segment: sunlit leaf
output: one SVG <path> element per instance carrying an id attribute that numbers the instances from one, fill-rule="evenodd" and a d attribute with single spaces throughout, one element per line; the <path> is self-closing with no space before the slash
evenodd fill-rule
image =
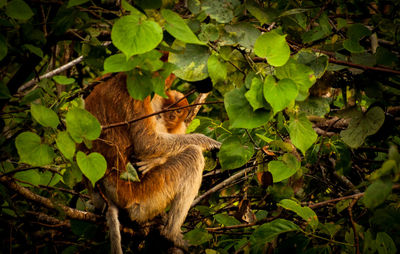
<path id="1" fill-rule="evenodd" d="M 163 37 L 162 30 L 160 26 L 156 22 L 147 20 L 142 20 L 142 17 L 138 15 L 128 15 L 130 16 L 125 16 L 116 21 L 114 25 L 111 33 L 111 37 L 113 44 L 125 54 L 128 58 L 132 56 L 137 54 L 141 54 L 149 51 L 155 48 L 161 41 Z"/>
<path id="2" fill-rule="evenodd" d="M 288 60 L 290 55 L 290 50 L 285 38 L 286 38 L 286 35 L 279 35 L 276 31 L 273 31 L 262 34 L 256 41 L 254 47 L 254 51 L 257 56 L 267 58 L 268 63 L 274 66 L 281 66 L 285 64 Z"/>
<path id="3" fill-rule="evenodd" d="M 298 93 L 298 89 L 295 83 L 291 79 L 285 78 L 280 80 L 276 83 L 274 76 L 268 75 L 264 82 L 263 90 L 264 96 L 267 101 L 273 108 L 275 114 L 280 111 L 284 109 L 292 103 L 293 103 L 296 98 Z"/>
<path id="4" fill-rule="evenodd" d="M 162 9 L 160 14 L 164 17 L 167 22 L 165 25 L 165 29 L 173 36 L 179 40 L 184 41 L 182 42 L 188 43 L 204 45 L 205 43 L 200 41 L 197 37 L 192 31 L 186 23 L 185 20 L 180 17 L 179 14 L 167 9 Z"/>

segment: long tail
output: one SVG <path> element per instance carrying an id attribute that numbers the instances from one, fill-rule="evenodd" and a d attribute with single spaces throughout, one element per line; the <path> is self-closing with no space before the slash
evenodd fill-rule
<path id="1" fill-rule="evenodd" d="M 114 254 L 123 254 L 121 244 L 121 240 L 120 225 L 118 217 L 118 209 L 115 205 L 110 203 L 106 215 L 107 223 L 109 230 L 111 246 L 111 253 Z"/>

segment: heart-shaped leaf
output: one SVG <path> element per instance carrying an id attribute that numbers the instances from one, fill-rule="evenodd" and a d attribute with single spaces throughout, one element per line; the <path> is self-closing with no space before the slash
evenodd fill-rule
<path id="1" fill-rule="evenodd" d="M 76 156 L 77 163 L 82 172 L 91 182 L 93 186 L 94 186 L 97 181 L 103 177 L 106 171 L 107 167 L 107 163 L 103 156 L 101 154 L 94 152 L 87 155 L 80 151 L 79 151 Z"/>
<path id="2" fill-rule="evenodd" d="M 40 138 L 37 134 L 30 132 L 23 132 L 16 137 L 15 143 L 21 162 L 29 164 L 33 166 L 44 166 L 50 164 L 55 156 L 55 154 L 52 148 L 46 144 L 42 144 Z"/>
<path id="3" fill-rule="evenodd" d="M 353 112 L 351 120 L 347 129 L 340 132 L 340 134 L 344 142 L 348 145 L 353 148 L 357 148 L 363 144 L 366 137 L 374 134 L 379 130 L 383 123 L 385 119 L 385 114 L 381 107 L 376 106 L 369 109 L 365 114 L 359 111 Z"/>
<path id="4" fill-rule="evenodd" d="M 312 127 L 312 124 L 307 118 L 304 114 L 300 114 L 299 116 L 291 118 L 289 124 L 288 129 L 290 136 L 290 138 L 293 144 L 294 145 L 301 150 L 304 155 L 305 153 L 310 146 L 315 142 L 318 136 L 315 132 Z"/>
<path id="5" fill-rule="evenodd" d="M 265 33 L 258 37 L 255 43 L 254 47 L 254 51 L 257 56 L 267 58 L 268 63 L 273 66 L 281 66 L 285 64 L 288 60 L 290 55 L 290 50 L 288 45 L 285 39 L 286 35 L 281 35 L 274 31 L 270 31 L 272 32 Z"/>
<path id="6" fill-rule="evenodd" d="M 127 56 L 127 58 L 137 54 L 142 54 L 151 50 L 155 48 L 161 41 L 163 37 L 162 29 L 156 22 L 147 20 L 142 20 L 142 15 L 128 15 L 130 16 L 125 16 L 116 21 L 112 29 L 111 37 L 113 44 Z"/>
<path id="7" fill-rule="evenodd" d="M 265 100 L 271 105 L 273 109 L 275 114 L 280 111 L 284 109 L 292 103 L 293 103 L 298 93 L 298 89 L 295 83 L 290 79 L 285 78 L 276 82 L 273 76 L 269 75 L 265 80 L 263 89 Z"/>

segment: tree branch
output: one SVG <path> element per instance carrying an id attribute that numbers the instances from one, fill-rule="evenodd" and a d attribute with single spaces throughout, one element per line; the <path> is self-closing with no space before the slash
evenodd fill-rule
<path id="1" fill-rule="evenodd" d="M 310 204 L 306 202 L 303 202 L 302 205 L 306 205 L 311 208 L 315 208 L 327 205 L 328 204 L 338 202 L 344 200 L 358 198 L 360 198 L 365 195 L 365 192 L 361 192 L 363 193 L 359 193 L 347 196 L 337 198 L 320 202 L 318 203 Z M 400 189 L 400 184 L 398 184 L 393 186 L 392 185 L 392 190 Z"/>
<path id="2" fill-rule="evenodd" d="M 27 89 L 31 87 L 38 82 L 43 79 L 52 77 L 74 66 L 82 61 L 84 57 L 82 56 L 80 56 L 72 61 L 51 71 L 40 76 L 39 79 L 33 79 L 25 83 L 25 84 L 18 88 L 18 92 L 20 93 Z"/>
<path id="3" fill-rule="evenodd" d="M 223 181 L 204 193 L 196 198 L 193 202 L 191 206 L 192 207 L 194 207 L 196 205 L 203 199 L 209 195 L 227 186 L 234 181 L 238 179 L 244 175 L 249 172 L 253 169 L 253 166 L 252 166 L 242 170 L 228 178 Z"/>
<path id="4" fill-rule="evenodd" d="M 15 182 L 12 178 L 5 176 L 0 177 L 0 182 L 9 188 L 13 190 L 25 198 L 38 203 L 48 208 L 53 209 L 60 209 L 64 211 L 67 217 L 74 219 L 90 221 L 94 221 L 93 222 L 101 220 L 102 217 L 92 213 L 78 210 L 69 207 L 64 205 L 58 204 L 53 203 L 50 199 L 43 197 L 32 192 L 26 188 L 21 186 Z"/>

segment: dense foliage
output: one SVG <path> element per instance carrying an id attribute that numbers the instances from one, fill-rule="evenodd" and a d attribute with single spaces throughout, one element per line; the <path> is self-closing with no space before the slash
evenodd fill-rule
<path id="1" fill-rule="evenodd" d="M 139 1 L 51 0 L 0 0 L 0 96 L 1 110 L 0 195 L 0 220 L 1 252 L 17 253 L 34 252 L 45 253 L 108 252 L 109 244 L 103 217 L 93 212 L 87 194 L 81 183 L 84 175 L 94 185 L 104 174 L 107 166 L 103 156 L 97 153 L 86 154 L 76 148 L 83 142 L 86 146 L 99 137 L 102 128 L 96 118 L 83 109 L 83 99 L 97 83 L 96 78 L 106 73 L 128 72 L 127 88 L 132 98 L 141 99 L 156 93 L 164 96 L 164 80 L 172 72 L 179 78 L 172 87 L 186 93 L 195 87 L 198 91 L 188 97 L 192 102 L 200 92 L 211 92 L 199 115 L 189 126 L 189 131 L 203 133 L 223 142 L 215 162 L 215 154 L 206 154 L 207 162 L 200 194 L 189 214 L 183 229 L 186 238 L 191 244 L 190 252 L 228 253 L 396 253 L 400 248 L 400 153 L 400 66 L 400 2 L 392 0 L 360 1 L 297 1 L 279 0 L 265 1 L 235 0 Z M 124 230 L 123 244 L 127 253 L 141 248 L 129 230 Z M 161 61 L 161 52 L 169 52 L 168 61 Z M 130 227 L 129 222 L 123 222 L 124 227 Z"/>

